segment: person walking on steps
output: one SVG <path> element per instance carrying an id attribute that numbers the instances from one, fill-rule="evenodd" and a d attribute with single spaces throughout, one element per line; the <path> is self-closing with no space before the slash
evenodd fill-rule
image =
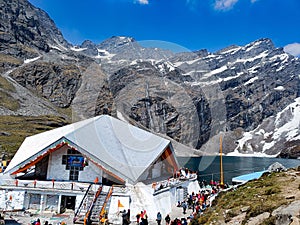
<path id="1" fill-rule="evenodd" d="M 158 211 L 156 220 L 158 225 L 161 225 L 162 216 L 160 212 L 159 213 Z"/>
<path id="2" fill-rule="evenodd" d="M 170 217 L 168 213 L 166 217 L 165 216 L 166 225 L 170 225 L 171 218 Z"/>
<path id="3" fill-rule="evenodd" d="M 187 204 L 185 201 L 182 203 L 183 210 L 183 214 L 186 214 Z"/>

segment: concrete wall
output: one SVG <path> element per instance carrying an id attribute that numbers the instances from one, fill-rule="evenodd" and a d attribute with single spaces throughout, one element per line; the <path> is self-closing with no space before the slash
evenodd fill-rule
<path id="1" fill-rule="evenodd" d="M 24 199 L 25 191 L 9 191 L 1 190 L 0 193 L 0 208 L 4 210 L 23 209 L 24 205 Z"/>
<path id="2" fill-rule="evenodd" d="M 200 189 L 200 184 L 199 186 L 198 180 L 193 180 L 195 181 L 190 181 L 187 186 L 188 190 L 188 194 L 189 194 L 193 193 L 191 192 L 198 193 Z"/>
<path id="3" fill-rule="evenodd" d="M 56 151 L 51 154 L 50 154 L 49 158 L 47 175 L 47 179 L 49 180 L 53 179 L 57 181 L 69 181 L 69 175 L 70 171 L 66 169 L 66 165 L 62 165 L 62 157 L 67 154 L 67 150 L 68 148 L 67 146 L 63 146 L 63 147 Z M 100 182 L 102 182 L 102 177 L 103 171 L 98 167 L 96 165 L 89 161 L 88 166 L 84 167 L 83 171 L 79 171 L 78 181 L 85 182 L 92 182 L 94 181 L 97 176 Z"/>
<path id="4" fill-rule="evenodd" d="M 59 197 L 58 195 L 46 195 L 45 198 L 44 203 L 45 201 L 45 205 L 43 206 L 44 210 L 54 212 L 52 211 L 56 212 L 55 211 L 57 212 L 58 211 L 58 207 Z"/>
<path id="5" fill-rule="evenodd" d="M 102 181 L 103 171 L 98 167 L 96 165 L 89 161 L 88 166 L 85 166 L 83 171 L 80 171 L 79 174 L 79 181 L 86 182 L 92 182 L 94 181 L 96 177 L 98 177 L 100 184 Z"/>
<path id="6" fill-rule="evenodd" d="M 63 146 L 63 147 L 56 151 L 51 154 L 50 153 L 49 159 L 47 175 L 47 179 L 50 180 L 52 179 L 60 181 L 69 180 L 69 170 L 66 170 L 66 165 L 63 165 L 62 162 L 62 156 L 67 154 L 67 150 L 68 148 L 67 146 Z"/>
<path id="7" fill-rule="evenodd" d="M 75 211 L 79 208 L 80 204 L 83 199 L 84 195 L 84 193 L 81 195 L 76 195 L 75 210 Z"/>
<path id="8" fill-rule="evenodd" d="M 176 204 L 172 201 L 171 192 L 169 191 L 165 191 L 158 194 L 153 197 L 154 199 L 155 204 L 157 211 L 160 211 L 162 215 L 166 215 L 171 212 L 171 206 Z"/>

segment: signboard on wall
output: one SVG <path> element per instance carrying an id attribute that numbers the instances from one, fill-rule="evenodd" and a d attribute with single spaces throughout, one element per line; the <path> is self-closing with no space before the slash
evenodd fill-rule
<path id="1" fill-rule="evenodd" d="M 67 158 L 67 166 L 76 167 L 83 167 L 84 165 L 84 158 L 85 157 L 81 156 L 68 155 Z"/>

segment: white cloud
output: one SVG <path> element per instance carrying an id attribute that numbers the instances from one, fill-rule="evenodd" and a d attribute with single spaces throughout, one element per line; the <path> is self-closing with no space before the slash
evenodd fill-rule
<path id="1" fill-rule="evenodd" d="M 149 1 L 147 0 L 138 0 L 136 1 L 140 4 L 146 5 L 149 4 Z"/>
<path id="2" fill-rule="evenodd" d="M 284 51 L 292 55 L 300 57 L 300 43 L 291 43 L 293 44 L 289 44 L 284 47 Z"/>
<path id="3" fill-rule="evenodd" d="M 226 11 L 232 9 L 234 5 L 239 1 L 237 0 L 216 0 L 214 6 L 215 9 L 217 10 Z"/>
<path id="4" fill-rule="evenodd" d="M 233 8 L 234 6 L 239 0 L 215 0 L 214 7 L 217 10 L 223 11 L 227 11 Z M 252 2 L 250 3 L 254 3 L 260 0 L 249 0 Z M 192 0 L 187 0 L 188 2 Z"/>

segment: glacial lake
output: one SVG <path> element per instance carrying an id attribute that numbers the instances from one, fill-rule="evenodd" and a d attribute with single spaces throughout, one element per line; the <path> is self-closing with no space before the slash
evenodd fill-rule
<path id="1" fill-rule="evenodd" d="M 223 156 L 222 160 L 223 162 L 224 179 L 224 183 L 232 184 L 231 183 L 232 178 L 241 175 L 260 171 L 267 170 L 270 165 L 276 162 L 280 163 L 287 168 L 290 168 L 300 166 L 300 159 L 285 159 L 279 158 L 257 157 L 249 157 L 227 156 Z M 180 165 L 188 168 L 194 171 L 198 171 L 198 177 L 199 181 L 205 180 L 208 182 L 213 179 L 213 180 L 218 181 L 220 180 L 220 156 L 204 156 L 202 157 L 181 157 L 177 158 Z"/>

